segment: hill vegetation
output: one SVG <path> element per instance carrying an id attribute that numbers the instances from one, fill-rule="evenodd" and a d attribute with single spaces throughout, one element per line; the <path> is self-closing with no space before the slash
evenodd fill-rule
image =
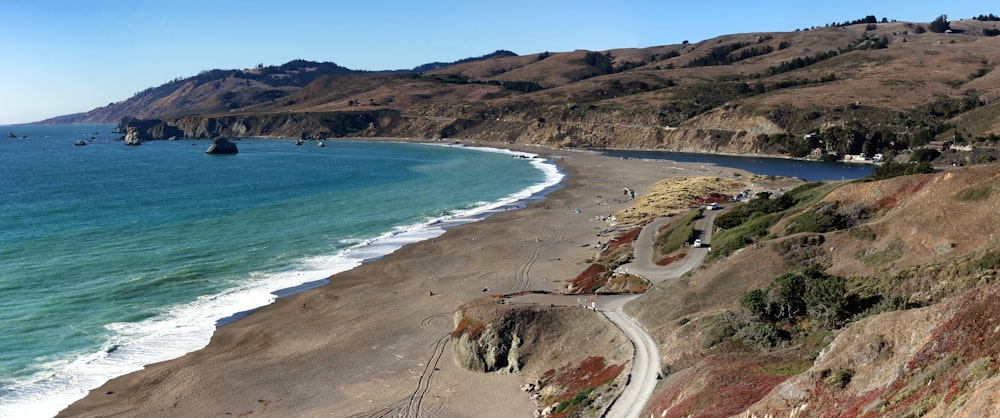
<path id="1" fill-rule="evenodd" d="M 956 21 L 942 15 L 927 23 L 899 22 L 873 16 L 792 32 L 725 35 L 695 43 L 602 51 L 543 52 L 524 56 L 502 51 L 450 63 L 434 63 L 416 67 L 414 71 L 356 72 L 333 64 L 296 60 L 281 66 L 238 70 L 213 70 L 143 91 L 128 100 L 52 122 L 118 122 L 122 117 L 161 118 L 174 125 L 182 117 L 253 116 L 280 114 L 356 114 L 388 111 L 396 115 L 352 132 L 308 126 L 310 132 L 327 131 L 333 136 L 402 136 L 432 139 L 454 137 L 566 147 L 600 148 L 607 147 L 787 155 L 834 159 L 854 154 L 897 156 L 937 141 L 976 147 L 981 151 L 964 152 L 951 162 L 966 164 L 994 160 L 1000 123 L 1000 85 L 995 67 L 1000 57 L 995 16 L 991 14 Z M 231 124 L 219 124 L 214 132 L 192 132 L 188 135 L 255 135 L 302 137 L 293 125 L 271 131 L 231 132 Z"/>
<path id="2" fill-rule="evenodd" d="M 883 180 L 804 184 L 778 196 L 762 193 L 716 217 L 710 263 L 685 278 L 655 287 L 625 309 L 642 321 L 660 345 L 665 376 L 644 415 L 661 416 L 771 415 L 776 416 L 857 416 L 981 416 L 988 409 L 1000 375 L 994 356 L 1000 340 L 988 304 L 997 303 L 1000 254 L 997 227 L 987 220 L 998 201 L 998 166 L 990 165 L 929 174 L 903 175 Z"/>

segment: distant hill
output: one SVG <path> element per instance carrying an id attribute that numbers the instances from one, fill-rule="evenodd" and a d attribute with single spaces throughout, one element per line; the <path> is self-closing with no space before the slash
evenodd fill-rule
<path id="1" fill-rule="evenodd" d="M 175 79 L 157 87 L 152 87 L 137 93 L 128 99 L 86 112 L 56 117 L 41 122 L 54 124 L 75 123 L 115 123 L 126 117 L 145 119 L 178 117 L 209 113 L 219 113 L 274 101 L 293 94 L 322 76 L 366 73 L 371 74 L 399 72 L 403 71 L 368 72 L 348 69 L 331 62 L 318 62 L 303 60 L 294 60 L 278 66 L 258 66 L 252 69 L 206 70 L 195 76 Z M 412 71 L 419 72 L 443 68 L 453 65 L 500 57 L 518 56 L 514 52 L 499 50 L 492 53 L 448 63 L 436 62 L 415 67 Z"/>
<path id="2" fill-rule="evenodd" d="M 515 57 L 518 55 L 510 51 L 502 50 L 497 50 L 495 52 L 478 57 L 468 58 L 448 63 L 439 62 L 435 62 L 421 65 L 413 68 L 412 72 L 424 72 L 439 69 L 453 65 L 485 60 L 494 58 Z"/>
<path id="3" fill-rule="evenodd" d="M 608 147 L 659 149 L 680 151 L 770 154 L 832 158 L 855 154 L 897 153 L 935 141 L 996 148 L 1000 136 L 1000 71 L 1000 31 L 991 17 L 928 23 L 895 22 L 870 16 L 823 27 L 786 32 L 729 34 L 695 43 L 597 51 L 545 52 L 520 56 L 504 51 L 450 63 L 427 64 L 409 72 L 357 72 L 333 65 L 296 61 L 273 69 L 212 71 L 142 92 L 129 100 L 51 122 L 116 122 L 125 116 L 178 120 L 199 130 L 188 135 L 366 136 L 453 137 L 573 147 Z M 260 123 L 260 118 L 277 114 L 299 114 L 288 123 Z M 962 153 L 961 159 L 969 163 L 994 156 Z M 226 123 L 204 123 L 191 118 L 224 118 Z M 342 123 L 357 113 L 364 124 Z M 235 122 L 253 116 L 255 124 Z"/>

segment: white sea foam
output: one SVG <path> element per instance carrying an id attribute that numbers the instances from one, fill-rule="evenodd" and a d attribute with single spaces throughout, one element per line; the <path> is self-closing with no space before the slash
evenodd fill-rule
<path id="1" fill-rule="evenodd" d="M 0 417 L 52 417 L 60 411 L 110 379 L 142 369 L 146 365 L 179 357 L 207 345 L 218 324 L 237 319 L 243 314 L 274 302 L 278 297 L 304 290 L 323 283 L 325 278 L 392 253 L 407 244 L 438 237 L 448 228 L 480 219 L 501 209 L 508 209 L 533 199 L 539 199 L 559 184 L 565 176 L 556 165 L 530 154 L 497 149 L 476 147 L 483 151 L 508 153 L 515 156 L 528 157 L 533 165 L 545 173 L 544 181 L 499 200 L 491 202 L 481 202 L 470 209 L 459 211 L 424 223 L 399 227 L 380 236 L 363 241 L 334 255 L 310 257 L 301 261 L 299 267 L 291 271 L 264 273 L 251 273 L 249 280 L 242 280 L 240 285 L 217 294 L 202 296 L 193 302 L 168 309 L 156 317 L 133 323 L 112 323 L 105 327 L 115 334 L 100 352 L 82 353 L 72 359 L 49 362 L 45 375 L 37 376 L 22 382 L 7 393 L 0 394 Z"/>

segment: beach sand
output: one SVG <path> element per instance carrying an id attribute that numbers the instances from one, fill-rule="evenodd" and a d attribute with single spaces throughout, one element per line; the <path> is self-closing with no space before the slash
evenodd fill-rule
<path id="1" fill-rule="evenodd" d="M 594 218 L 609 215 L 628 206 L 620 201 L 625 186 L 642 195 L 655 181 L 674 176 L 707 175 L 731 178 L 736 170 L 700 164 L 613 158 L 587 152 L 507 146 L 503 148 L 529 151 L 554 160 L 567 174 L 562 187 L 523 209 L 500 212 L 480 221 L 454 227 L 438 238 L 409 245 L 385 257 L 331 277 L 330 283 L 280 300 L 218 330 L 205 348 L 109 381 L 63 411 L 59 416 L 269 416 L 383 416 L 414 415 L 418 406 L 423 416 L 454 417 L 497 417 L 530 416 L 537 406 L 519 387 L 524 383 L 520 376 L 470 372 L 456 367 L 447 346 L 455 309 L 469 300 L 515 289 L 526 276 L 528 289 L 558 291 L 586 267 L 585 260 L 594 254 L 593 244 L 609 238 L 595 235 L 609 224 Z"/>

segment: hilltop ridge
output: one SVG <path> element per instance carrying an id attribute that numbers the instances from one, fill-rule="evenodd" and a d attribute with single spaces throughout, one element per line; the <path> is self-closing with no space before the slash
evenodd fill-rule
<path id="1" fill-rule="evenodd" d="M 630 148 L 804 156 L 817 152 L 836 156 L 898 152 L 940 141 L 994 148 L 1000 132 L 1000 73 L 994 70 L 1000 59 L 1000 41 L 996 20 L 970 19 L 948 22 L 950 30 L 938 34 L 927 29 L 932 24 L 886 21 L 871 23 L 874 18 L 793 32 L 731 34 L 693 43 L 600 51 L 542 52 L 523 56 L 503 51 L 445 65 L 433 64 L 417 67 L 420 71 L 362 72 L 304 61 L 250 71 L 212 71 L 145 91 L 126 101 L 49 122 L 118 122 L 122 117 L 159 118 L 182 128 L 194 118 L 220 122 L 194 124 L 217 126 L 212 132 L 185 131 L 189 136 L 248 135 L 290 137 L 396 136 L 431 139 L 455 137 L 576 148 Z M 306 122 L 300 125 L 280 123 L 281 129 L 246 128 L 244 121 L 289 116 Z M 357 117 L 369 122 L 346 129 L 337 121 Z M 966 164 L 997 156 L 966 154 Z"/>

